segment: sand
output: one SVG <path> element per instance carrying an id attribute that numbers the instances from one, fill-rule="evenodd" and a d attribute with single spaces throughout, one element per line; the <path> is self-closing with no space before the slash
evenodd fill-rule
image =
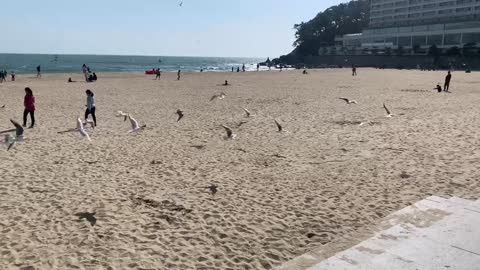
<path id="1" fill-rule="evenodd" d="M 429 195 L 454 196 L 476 199 L 480 196 L 479 172 L 480 158 L 478 131 L 480 124 L 480 73 L 453 72 L 451 93 L 437 93 L 431 89 L 444 78 L 446 72 L 432 72 L 358 69 L 358 77 L 352 77 L 349 69 L 313 70 L 302 76 L 301 71 L 246 73 L 205 73 L 183 74 L 182 81 L 176 81 L 176 73 L 163 74 L 161 81 L 139 74 L 100 74 L 97 83 L 66 83 L 68 77 L 81 81 L 82 74 L 45 75 L 40 81 L 29 75 L 18 75 L 17 81 L 0 84 L 1 102 L 7 105 L 0 113 L 0 129 L 10 129 L 9 117 L 22 121 L 24 86 L 32 87 L 37 100 L 37 127 L 26 131 L 26 140 L 7 153 L 5 146 L 0 149 L 0 269 L 270 269 L 310 250 L 329 243 L 332 253 L 354 244 L 358 240 L 345 237 L 374 225 L 383 217 Z M 82 139 L 78 133 L 56 134 L 63 130 L 75 127 L 75 118 L 84 114 L 86 88 L 95 92 L 98 127 L 91 132 L 92 142 Z M 130 125 L 114 115 L 119 110 L 129 112 L 148 129 L 136 135 L 127 134 Z M 225 140 L 222 124 L 232 127 L 239 136 L 234 140 Z M 95 225 L 76 215 L 95 212 Z M 383 101 L 390 107 L 396 117 L 384 118 Z M 359 105 L 347 105 L 338 98 L 344 96 L 357 100 Z M 224 91 L 227 95 L 226 99 L 209 101 L 211 96 Z M 218 193 L 212 196 L 204 186 L 218 184 Z M 176 123 L 176 109 L 185 111 L 185 118 Z M 285 132 L 276 132 L 274 118 L 284 125 Z M 247 119 L 241 107 L 247 107 L 255 116 Z M 220 86 L 226 78 L 232 86 Z"/>

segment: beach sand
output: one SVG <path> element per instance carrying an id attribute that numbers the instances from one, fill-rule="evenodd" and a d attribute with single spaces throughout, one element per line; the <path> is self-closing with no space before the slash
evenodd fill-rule
<path id="1" fill-rule="evenodd" d="M 295 257 L 328 243 L 332 253 L 355 244 L 360 239 L 346 237 L 374 225 L 383 217 L 430 195 L 480 198 L 480 151 L 478 147 L 480 119 L 480 73 L 453 72 L 451 93 L 436 93 L 432 88 L 445 77 L 446 72 L 435 72 L 359 69 L 357 77 L 352 77 L 349 69 L 313 70 L 302 76 L 301 71 L 234 73 L 187 73 L 177 82 L 175 73 L 164 73 L 160 82 L 141 74 L 101 74 L 97 83 L 66 83 L 68 77 L 81 81 L 82 74 L 45 75 L 39 80 L 30 75 L 17 75 L 17 81 L 0 84 L 1 103 L 7 107 L 0 110 L 0 129 L 11 129 L 10 118 L 22 120 L 24 87 L 31 86 L 37 101 L 37 127 L 25 131 L 26 140 L 7 153 L 6 147 L 0 150 L 0 269 L 271 269 Z M 95 93 L 98 127 L 91 132 L 92 142 L 82 139 L 78 133 L 57 134 L 56 132 L 75 127 L 75 118 L 84 114 L 87 87 Z M 130 113 L 148 128 L 137 135 L 127 134 L 130 124 L 114 116 L 119 109 Z M 238 136 L 235 140 L 225 140 L 222 124 L 232 127 Z M 75 214 L 95 211 L 95 226 Z M 359 105 L 348 105 L 338 98 L 344 96 L 357 100 Z M 226 99 L 209 101 L 211 96 L 224 91 L 227 95 Z M 204 186 L 218 184 L 218 193 L 212 196 Z M 396 116 L 385 119 L 384 102 Z M 284 126 L 285 132 L 276 132 L 274 117 Z M 185 117 L 177 123 L 176 109 L 185 111 Z M 241 107 L 247 107 L 255 116 L 247 119 Z M 232 86 L 219 86 L 227 79 Z"/>

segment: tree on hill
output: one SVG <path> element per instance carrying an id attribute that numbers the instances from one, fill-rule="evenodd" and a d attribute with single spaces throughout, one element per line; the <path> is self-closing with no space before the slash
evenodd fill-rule
<path id="1" fill-rule="evenodd" d="M 348 3 L 343 3 L 329 8 L 324 11 L 319 13 L 316 17 L 309 21 L 294 25 L 296 39 L 293 46 L 296 47 L 295 52 L 301 55 L 318 55 L 319 48 L 322 46 L 329 46 L 334 44 L 335 36 L 361 32 L 364 28 L 368 26 L 369 18 L 369 0 L 355 0 Z"/>

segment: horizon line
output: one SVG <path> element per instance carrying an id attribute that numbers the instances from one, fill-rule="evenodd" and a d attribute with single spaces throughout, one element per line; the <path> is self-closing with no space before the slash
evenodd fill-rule
<path id="1" fill-rule="evenodd" d="M 144 57 L 189 57 L 193 58 L 197 57 L 197 58 L 201 57 L 208 58 L 251 58 L 262 59 L 267 57 L 251 56 L 206 56 L 186 55 L 182 56 L 178 55 L 151 55 L 145 54 L 147 55 L 133 54 L 99 54 L 79 53 L 75 54 L 67 53 L 29 53 L 7 52 L 0 52 L 0 54 L 24 55 L 53 55 L 51 56 L 60 55 L 83 56 L 121 56 Z"/>

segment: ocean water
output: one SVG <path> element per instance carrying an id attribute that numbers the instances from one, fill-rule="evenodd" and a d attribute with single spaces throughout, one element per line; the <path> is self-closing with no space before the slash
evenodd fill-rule
<path id="1" fill-rule="evenodd" d="M 85 64 L 89 66 L 92 72 L 118 72 L 137 71 L 142 72 L 158 67 L 163 71 L 176 71 L 180 69 L 187 72 L 194 71 L 200 71 L 202 68 L 206 71 L 231 71 L 231 67 L 238 68 L 245 64 L 247 71 L 256 70 L 256 64 L 266 60 L 255 58 L 233 58 L 211 57 L 183 57 L 161 56 L 126 56 L 104 55 L 57 55 L 35 54 L 0 54 L 0 69 L 6 69 L 9 73 L 12 71 L 19 74 L 23 74 L 36 73 L 36 66 L 41 65 L 42 73 L 70 73 L 81 72 L 82 65 Z"/>

